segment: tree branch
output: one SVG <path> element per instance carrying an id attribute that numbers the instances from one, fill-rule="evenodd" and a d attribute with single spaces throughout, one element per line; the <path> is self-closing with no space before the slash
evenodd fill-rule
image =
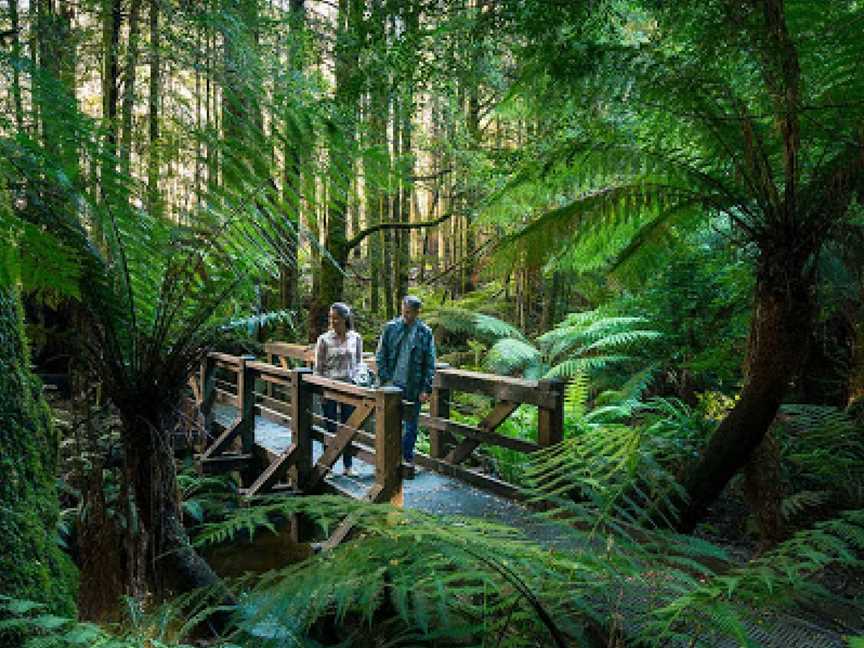
<path id="1" fill-rule="evenodd" d="M 419 229 L 431 227 L 438 225 L 444 222 L 454 215 L 452 210 L 433 220 L 416 223 L 393 222 L 391 223 L 380 223 L 362 230 L 346 242 L 346 252 L 351 250 L 358 246 L 367 237 L 379 231 L 388 230 L 404 230 Z"/>

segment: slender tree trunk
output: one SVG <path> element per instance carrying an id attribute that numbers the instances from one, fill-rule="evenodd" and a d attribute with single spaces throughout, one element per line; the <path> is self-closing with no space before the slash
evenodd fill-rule
<path id="1" fill-rule="evenodd" d="M 557 314 L 556 309 L 558 296 L 560 291 L 560 272 L 554 271 L 552 275 L 551 279 L 546 283 L 547 287 L 541 319 L 540 328 L 541 331 L 546 331 L 552 328 L 556 321 Z"/>
<path id="2" fill-rule="evenodd" d="M 402 139 L 402 102 L 398 92 L 393 92 L 391 97 L 392 111 L 392 125 L 393 139 L 391 145 L 391 162 L 390 211 L 389 218 L 392 223 L 401 223 L 402 213 L 402 197 L 401 193 L 400 162 Z M 392 247 L 390 252 L 392 261 L 391 274 L 391 289 L 390 302 L 393 306 L 394 311 L 398 311 L 399 298 L 402 287 L 403 265 L 404 259 L 402 255 L 402 240 L 405 233 L 394 229 L 391 235 L 391 241 Z"/>
<path id="3" fill-rule="evenodd" d="M 395 317 L 396 311 L 393 299 L 393 280 L 392 246 L 391 244 L 392 232 L 388 231 L 381 231 L 381 244 L 383 251 L 382 257 L 383 263 L 382 280 L 383 278 L 383 291 L 385 298 L 385 313 L 388 320 Z M 390 200 L 385 198 L 383 202 L 384 208 L 382 212 L 389 215 L 388 205 Z"/>
<path id="4" fill-rule="evenodd" d="M 403 19 L 405 32 L 404 39 L 411 52 L 409 56 L 409 69 L 404 81 L 405 86 L 402 95 L 398 116 L 401 121 L 400 135 L 401 145 L 400 155 L 405 162 L 401 167 L 407 170 L 401 182 L 400 220 L 404 223 L 410 223 L 411 215 L 413 184 L 411 179 L 415 167 L 412 146 L 412 123 L 414 112 L 414 72 L 416 56 L 413 50 L 419 28 L 419 9 L 410 3 L 404 6 Z M 397 300 L 409 292 L 409 275 L 411 263 L 411 246 L 412 230 L 402 230 L 399 245 L 399 267 Z"/>
<path id="5" fill-rule="evenodd" d="M 386 132 L 388 107 L 387 96 L 387 78 L 383 73 L 370 75 L 368 122 L 370 146 L 376 153 L 365 160 L 364 169 L 366 180 L 365 188 L 367 203 L 367 227 L 375 226 L 386 218 L 383 207 L 386 201 L 384 194 L 380 189 L 385 175 L 389 170 L 389 159 L 380 159 L 387 151 L 387 136 Z M 377 313 L 381 307 L 380 300 L 381 282 L 384 273 L 388 272 L 387 266 L 383 264 L 384 232 L 371 236 L 367 249 L 370 260 L 370 306 L 372 313 Z M 373 0 L 370 21 L 370 36 L 371 44 L 374 49 L 386 47 L 386 18 L 382 5 L 382 0 Z M 389 295 L 385 294 L 385 299 L 389 302 Z"/>
<path id="6" fill-rule="evenodd" d="M 139 25 L 139 19 L 141 0 L 131 0 L 129 19 L 129 34 L 124 79 L 124 90 L 121 114 L 121 169 L 124 176 L 128 176 L 130 172 L 131 153 L 133 134 L 133 118 L 134 96 L 138 55 Z"/>
<path id="7" fill-rule="evenodd" d="M 122 21 L 122 9 L 121 0 L 103 0 L 103 46 L 104 50 L 103 67 L 103 116 L 106 130 L 105 149 L 102 158 L 101 187 L 103 199 L 108 200 L 111 190 L 114 185 L 113 176 L 116 169 L 115 162 L 117 151 L 117 114 L 119 94 L 119 44 Z"/>
<path id="8" fill-rule="evenodd" d="M 148 105 L 148 124 L 149 146 L 147 181 L 147 199 L 149 211 L 154 214 L 161 214 L 162 210 L 159 186 L 159 180 L 161 161 L 159 134 L 159 106 L 161 63 L 160 52 L 159 9 L 160 0 L 151 0 L 149 9 L 150 29 L 150 71 Z"/>
<path id="9" fill-rule="evenodd" d="M 9 13 L 12 32 L 12 55 L 15 62 L 13 66 L 13 74 L 11 91 L 12 95 L 15 117 L 16 126 L 19 132 L 23 131 L 23 108 L 20 83 L 19 63 L 21 56 L 21 50 L 19 30 L 20 30 L 18 7 L 18 0 L 9 0 Z"/>

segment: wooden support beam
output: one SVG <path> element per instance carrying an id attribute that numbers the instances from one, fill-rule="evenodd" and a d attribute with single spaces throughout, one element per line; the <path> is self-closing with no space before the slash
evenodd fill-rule
<path id="1" fill-rule="evenodd" d="M 440 459 L 446 455 L 447 449 L 455 443 L 455 439 L 445 430 L 430 425 L 426 425 L 430 438 L 430 455 L 435 458 Z M 434 387 L 430 399 L 430 417 L 440 419 L 449 419 L 450 413 L 451 390 L 440 387 Z M 423 423 L 423 417 L 421 417 L 421 423 Z"/>
<path id="2" fill-rule="evenodd" d="M 374 450 L 374 437 L 370 435 L 363 435 L 359 430 L 353 439 L 350 447 L 345 451 L 350 451 L 352 455 L 359 458 L 363 461 L 374 466 L 376 461 Z M 336 435 L 318 426 L 314 426 L 312 430 L 312 438 L 319 441 L 325 446 L 335 440 Z"/>
<path id="3" fill-rule="evenodd" d="M 205 356 L 202 360 L 200 371 L 201 401 L 199 405 L 199 409 L 202 417 L 202 427 L 204 431 L 204 443 L 206 444 L 207 439 L 213 432 L 212 427 L 214 415 L 213 408 L 216 399 L 215 386 L 215 366 L 213 362 L 209 357 Z"/>
<path id="4" fill-rule="evenodd" d="M 217 363 L 221 363 L 234 370 L 240 365 L 240 357 L 218 352 L 209 352 L 207 357 Z"/>
<path id="5" fill-rule="evenodd" d="M 256 393 L 256 406 L 263 406 L 267 409 L 278 412 L 290 417 L 291 411 L 290 402 L 272 397 L 264 394 Z"/>
<path id="6" fill-rule="evenodd" d="M 399 388 L 387 386 L 376 389 L 375 422 L 376 420 L 375 443 L 376 462 L 375 467 L 375 483 L 370 499 L 375 502 L 391 502 L 401 507 L 403 501 L 402 488 L 402 417 L 401 406 L 402 392 Z"/>
<path id="7" fill-rule="evenodd" d="M 538 442 L 541 447 L 548 447 L 560 443 L 563 439 L 564 417 L 564 382 L 557 380 L 543 380 L 538 383 L 538 387 L 553 397 L 553 404 L 548 407 L 541 407 L 538 412 Z"/>
<path id="8" fill-rule="evenodd" d="M 334 549 L 347 539 L 353 530 L 356 524 L 356 515 L 348 515 L 343 520 L 336 528 L 327 540 L 321 546 L 322 551 L 328 551 Z"/>
<path id="9" fill-rule="evenodd" d="M 311 369 L 305 368 L 291 369 L 291 424 L 292 442 L 297 448 L 297 457 L 293 464 L 291 471 L 291 480 L 295 488 L 299 490 L 306 490 L 311 472 L 313 451 L 311 432 L 312 426 L 312 392 L 303 378 L 311 373 Z"/>
<path id="10" fill-rule="evenodd" d="M 363 406 L 365 403 L 374 406 L 374 401 L 371 401 L 367 398 L 359 397 L 341 392 L 337 392 L 329 389 L 323 389 L 321 393 L 322 397 L 327 400 L 331 400 L 356 407 Z"/>
<path id="11" fill-rule="evenodd" d="M 535 452 L 542 448 L 539 444 L 519 438 L 510 437 L 480 429 L 479 427 L 445 419 L 436 418 L 421 414 L 419 420 L 421 425 L 431 431 L 438 430 L 463 436 L 476 440 L 483 444 L 494 445 L 525 453 Z"/>
<path id="12" fill-rule="evenodd" d="M 231 425 L 223 430 L 212 444 L 209 445 L 201 456 L 202 461 L 212 459 L 221 455 L 227 450 L 240 433 L 242 429 L 242 422 L 238 416 Z"/>
<path id="13" fill-rule="evenodd" d="M 255 371 L 246 365 L 250 360 L 254 360 L 254 356 L 245 355 L 240 357 L 237 388 L 238 392 L 238 406 L 240 418 L 240 434 L 243 453 L 251 453 L 255 436 L 255 417 L 254 413 L 255 401 L 254 391 L 255 387 Z"/>
<path id="14" fill-rule="evenodd" d="M 260 415 L 264 419 L 278 423 L 290 429 L 293 426 L 291 414 L 281 411 L 274 410 L 262 404 L 256 404 L 256 415 Z M 289 404 L 288 411 L 289 413 L 292 409 Z"/>
<path id="15" fill-rule="evenodd" d="M 269 490 L 285 477 L 290 466 L 297 459 L 297 445 L 292 445 L 266 467 L 259 477 L 251 484 L 245 493 L 247 497 L 252 497 L 258 494 Z"/>
<path id="16" fill-rule="evenodd" d="M 292 377 L 292 373 L 290 369 L 286 369 L 263 362 L 251 360 L 245 363 L 257 372 L 260 379 L 289 387 Z"/>
<path id="17" fill-rule="evenodd" d="M 510 447 L 522 445 L 519 440 L 493 434 L 494 430 L 519 406 L 518 402 L 503 401 L 496 404 L 492 411 L 478 424 L 478 430 L 465 430 L 467 438 L 449 452 L 445 458 L 445 462 L 453 464 L 461 464 L 478 447 L 481 442 L 485 441 L 499 445 L 509 445 Z M 513 445 L 513 441 L 518 442 Z"/>
<path id="18" fill-rule="evenodd" d="M 193 374 L 188 379 L 187 383 L 190 388 L 192 392 L 193 400 L 197 407 L 199 407 L 203 399 L 200 387 L 200 376 L 196 376 Z"/>
<path id="19" fill-rule="evenodd" d="M 364 404 L 357 407 L 345 423 L 338 426 L 336 437 L 332 443 L 328 445 L 314 467 L 308 485 L 309 490 L 314 490 L 320 481 L 329 473 L 331 468 L 348 446 L 360 427 L 373 412 L 372 404 Z"/>
<path id="20" fill-rule="evenodd" d="M 552 408 L 557 405 L 556 395 L 538 386 L 537 382 L 508 377 L 449 368 L 436 371 L 434 385 L 441 388 L 472 393 L 483 394 L 493 397 L 497 400 L 515 402 L 534 405 L 540 407 Z"/>
<path id="21" fill-rule="evenodd" d="M 246 454 L 222 454 L 218 456 L 206 458 L 202 457 L 200 461 L 201 471 L 204 474 L 209 474 L 242 470 L 247 468 L 255 463 L 255 458 L 252 453 Z"/>
<path id="22" fill-rule="evenodd" d="M 447 463 L 420 453 L 415 453 L 415 463 L 422 467 L 433 470 L 441 474 L 454 477 L 472 485 L 505 498 L 517 500 L 524 500 L 528 497 L 516 486 L 462 466 Z"/>
<path id="23" fill-rule="evenodd" d="M 279 357 L 280 361 L 284 358 L 290 358 L 298 361 L 302 363 L 310 363 L 314 361 L 314 346 L 297 344 L 282 342 L 269 342 L 265 344 L 265 352 L 269 355 Z"/>

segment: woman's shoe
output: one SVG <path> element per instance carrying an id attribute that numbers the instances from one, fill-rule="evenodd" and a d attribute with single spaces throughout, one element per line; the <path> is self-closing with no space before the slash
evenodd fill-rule
<path id="1" fill-rule="evenodd" d="M 355 476 L 355 472 L 353 471 L 352 467 L 344 467 L 343 470 L 342 474 L 347 477 L 353 477 Z"/>

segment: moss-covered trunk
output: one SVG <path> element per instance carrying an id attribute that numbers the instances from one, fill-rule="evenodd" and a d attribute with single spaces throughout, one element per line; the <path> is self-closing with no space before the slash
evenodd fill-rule
<path id="1" fill-rule="evenodd" d="M 15 289 L 0 288 L 0 593 L 17 598 L 30 599 L 44 603 L 57 614 L 73 616 L 77 574 L 74 567 L 57 545 L 58 502 L 56 489 L 58 441 L 51 424 L 50 412 L 41 392 L 41 385 L 29 370 L 29 352 L 23 332 L 22 311 L 19 296 Z M 3 635 L 0 631 L 0 644 L 5 645 Z"/>

